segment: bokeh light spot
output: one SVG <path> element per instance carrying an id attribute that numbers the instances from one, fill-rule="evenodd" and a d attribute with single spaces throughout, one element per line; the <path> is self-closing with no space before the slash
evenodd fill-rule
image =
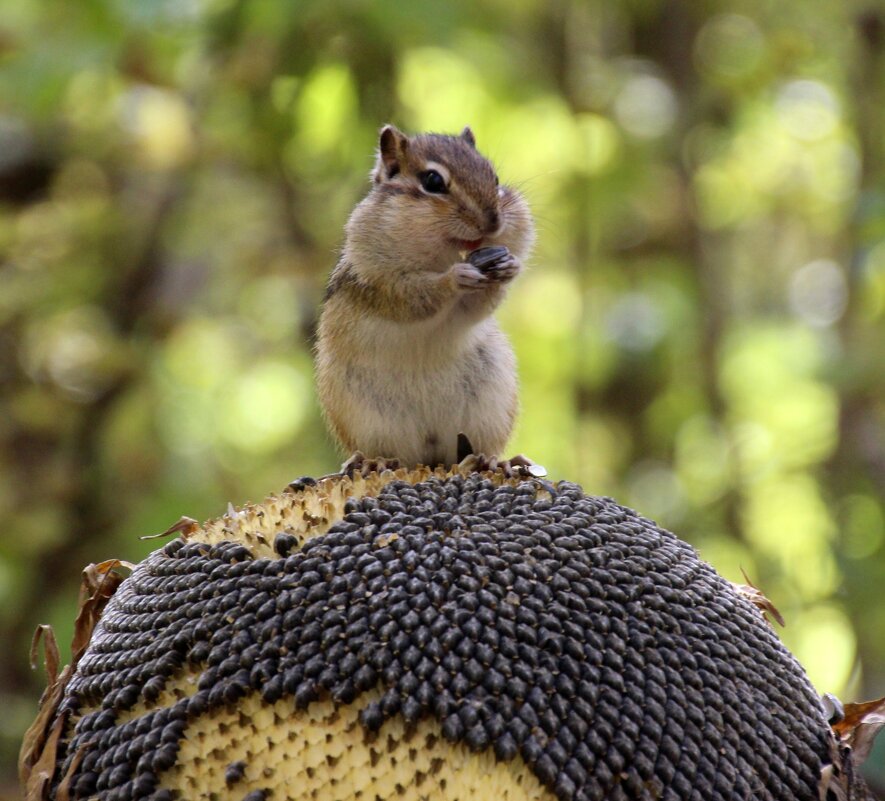
<path id="1" fill-rule="evenodd" d="M 661 309 L 652 297 L 644 293 L 632 292 L 624 294 L 616 300 L 606 315 L 605 328 L 608 337 L 625 350 L 639 352 L 650 350 L 658 343 L 665 332 L 665 320 Z"/>
<path id="2" fill-rule="evenodd" d="M 833 131 L 838 122 L 840 111 L 838 101 L 832 89 L 818 81 L 803 79 L 789 82 L 782 87 L 777 96 L 776 108 L 780 122 L 792 135 L 800 139 L 811 140 L 822 138 Z"/>
<path id="3" fill-rule="evenodd" d="M 660 77 L 640 74 L 628 79 L 615 100 L 614 109 L 616 117 L 621 126 L 634 136 L 644 139 L 651 139 L 664 135 L 674 124 L 678 111 L 678 102 L 675 94 L 669 84 Z"/>
<path id="4" fill-rule="evenodd" d="M 331 63 L 319 67 L 307 77 L 297 102 L 295 116 L 298 144 L 310 154 L 331 152 L 340 146 L 350 146 L 353 142 L 347 131 L 353 130 L 357 106 L 356 89 L 348 67 L 339 63 Z"/>
<path id="5" fill-rule="evenodd" d="M 576 166 L 588 175 L 595 175 L 603 172 L 615 162 L 619 154 L 620 144 L 620 137 L 616 126 L 608 118 L 595 114 L 586 113 L 579 116 L 576 121 L 581 138 L 582 146 L 581 158 Z"/>
<path id="6" fill-rule="evenodd" d="M 194 149 L 194 142 L 189 109 L 181 96 L 171 91 L 147 85 L 138 85 L 127 92 L 120 98 L 119 114 L 122 125 L 133 137 L 139 157 L 149 166 L 159 169 L 171 169 L 181 164 L 190 157 Z"/>
<path id="7" fill-rule="evenodd" d="M 842 610 L 834 604 L 821 604 L 807 609 L 790 619 L 782 635 L 789 647 L 806 670 L 811 681 L 820 692 L 832 692 L 838 695 L 842 693 L 855 664 L 857 644 L 851 624 Z"/>
<path id="8" fill-rule="evenodd" d="M 747 75 L 755 70 L 762 61 L 765 47 L 765 40 L 757 24 L 748 17 L 736 14 L 726 13 L 713 17 L 704 24 L 695 42 L 695 61 L 702 73 L 719 80 L 734 80 Z"/>
<path id="9" fill-rule="evenodd" d="M 226 441 L 245 451 L 252 452 L 267 452 L 294 440 L 295 433 L 304 419 L 309 397 L 309 382 L 302 372 L 283 362 L 269 361 L 257 366 L 237 378 L 223 400 L 219 420 L 219 434 Z"/>
<path id="10" fill-rule="evenodd" d="M 459 131 L 467 123 L 475 125 L 484 116 L 481 112 L 489 103 L 482 78 L 471 64 L 453 51 L 429 47 L 409 50 L 402 56 L 398 84 L 398 93 L 403 102 L 410 110 L 415 129 L 443 132 Z"/>
<path id="11" fill-rule="evenodd" d="M 810 262 L 797 270 L 790 279 L 789 300 L 793 313 L 813 327 L 827 327 L 838 321 L 844 313 L 847 303 L 847 285 L 843 271 L 837 263 L 823 259 Z"/>

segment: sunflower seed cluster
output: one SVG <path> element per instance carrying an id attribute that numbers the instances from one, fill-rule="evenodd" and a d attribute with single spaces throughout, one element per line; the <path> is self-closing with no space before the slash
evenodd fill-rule
<path id="1" fill-rule="evenodd" d="M 248 704 L 251 732 L 262 710 L 283 743 L 352 711 L 351 738 L 366 744 L 366 764 L 341 752 L 349 740 L 316 736 L 319 749 L 336 747 L 335 775 L 322 798 L 378 798 L 377 786 L 349 792 L 346 777 L 384 768 L 385 752 L 425 732 L 397 754 L 426 758 L 411 784 L 397 777 L 390 798 L 458 797 L 433 794 L 450 748 L 489 760 L 488 765 L 523 766 L 543 795 L 507 795 L 572 800 L 667 799 L 816 801 L 819 774 L 827 759 L 828 729 L 817 697 L 803 671 L 755 609 L 678 538 L 610 499 L 588 497 L 574 483 L 494 482 L 485 476 L 388 481 L 375 494 L 349 498 L 326 532 L 305 540 L 281 530 L 274 541 L 275 557 L 257 556 L 242 542 L 173 541 L 138 566 L 111 601 L 62 703 L 72 720 L 59 775 L 71 774 L 71 798 L 171 800 L 198 796 L 171 781 L 200 722 L 229 715 Z M 287 761 L 247 780 L 252 758 L 274 738 L 256 733 L 256 744 L 222 752 L 219 781 L 233 799 L 307 799 L 279 777 L 297 769 Z"/>

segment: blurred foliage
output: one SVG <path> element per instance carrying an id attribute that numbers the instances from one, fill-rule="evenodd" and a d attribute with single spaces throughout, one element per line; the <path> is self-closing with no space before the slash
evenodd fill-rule
<path id="1" fill-rule="evenodd" d="M 33 716 L 42 678 L 26 664 L 34 625 L 49 621 L 69 641 L 80 567 L 111 556 L 137 561 L 157 545 L 136 537 L 163 529 L 184 513 L 200 519 L 337 465 L 313 395 L 310 341 L 323 286 L 350 209 L 366 190 L 377 129 L 387 120 L 409 130 L 455 131 L 468 122 L 505 179 L 523 187 L 538 217 L 539 241 L 531 271 L 516 284 L 500 317 L 515 345 L 521 366 L 523 412 L 513 446 L 594 493 L 611 495 L 678 532 L 729 578 L 740 581 L 743 569 L 788 619 L 781 634 L 820 688 L 852 700 L 885 694 L 885 9 L 874 1 L 807 5 L 804 1 L 522 0 L 371 2 L 196 0 L 23 0 L 5 5 L 0 30 L 0 363 L 3 537 L 0 541 L 1 753 L 7 787 L 22 730 Z"/>

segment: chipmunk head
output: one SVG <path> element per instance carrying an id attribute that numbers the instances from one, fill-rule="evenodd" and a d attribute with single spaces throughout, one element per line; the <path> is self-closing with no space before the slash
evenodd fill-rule
<path id="1" fill-rule="evenodd" d="M 510 228 L 524 227 L 528 209 L 522 197 L 512 188 L 500 185 L 494 167 L 476 148 L 475 137 L 468 126 L 458 136 L 425 134 L 408 137 L 392 125 L 386 125 L 380 132 L 377 160 L 372 175 L 376 192 L 405 199 L 407 203 L 398 207 L 407 213 L 411 222 L 439 239 L 438 247 L 469 251 L 491 242 Z"/>

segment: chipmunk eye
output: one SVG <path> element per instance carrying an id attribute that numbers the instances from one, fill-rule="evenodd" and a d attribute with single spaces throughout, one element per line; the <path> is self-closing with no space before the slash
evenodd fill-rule
<path id="1" fill-rule="evenodd" d="M 428 192 L 433 193 L 444 193 L 448 192 L 445 181 L 440 173 L 434 170 L 429 170 L 421 173 L 418 176 L 422 187 Z"/>

